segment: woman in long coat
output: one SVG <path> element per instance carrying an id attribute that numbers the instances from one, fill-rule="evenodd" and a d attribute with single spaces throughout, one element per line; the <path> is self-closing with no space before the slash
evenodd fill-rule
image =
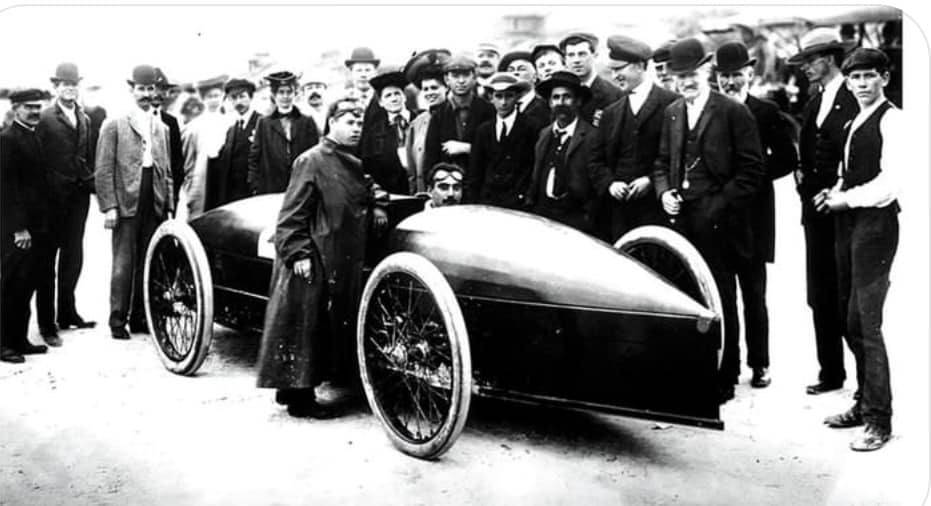
<path id="1" fill-rule="evenodd" d="M 275 240 L 276 254 L 259 358 L 258 387 L 279 389 L 275 400 L 286 405 L 291 416 L 324 418 L 330 414 L 315 401 L 314 387 L 331 375 L 333 366 L 346 366 L 355 340 L 355 322 L 362 285 L 362 271 L 366 243 L 373 216 L 379 225 L 385 222 L 384 210 L 374 210 L 374 190 L 370 179 L 363 174 L 361 163 L 351 152 L 361 133 L 364 111 L 355 100 L 341 100 L 331 105 L 329 122 L 330 133 L 320 143 L 297 158 L 278 218 Z"/>

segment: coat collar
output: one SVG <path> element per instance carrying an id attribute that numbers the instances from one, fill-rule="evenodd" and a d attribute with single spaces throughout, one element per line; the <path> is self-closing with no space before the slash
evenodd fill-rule
<path id="1" fill-rule="evenodd" d="M 567 157 L 571 156 L 574 151 L 580 146 L 584 139 L 592 129 L 586 121 L 579 117 L 573 134 L 570 139 L 566 154 Z"/>

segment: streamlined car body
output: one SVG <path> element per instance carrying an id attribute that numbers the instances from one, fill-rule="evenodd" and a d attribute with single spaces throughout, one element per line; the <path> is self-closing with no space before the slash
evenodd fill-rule
<path id="1" fill-rule="evenodd" d="M 447 451 L 462 430 L 472 394 L 721 428 L 716 393 L 722 338 L 720 301 L 709 270 L 693 247 L 671 229 L 643 226 L 610 245 L 571 228 L 531 214 L 485 206 L 465 205 L 426 210 L 420 198 L 393 196 L 388 204 L 389 230 L 369 244 L 365 290 L 360 294 L 356 348 L 367 399 L 392 441 L 402 451 L 421 458 L 435 458 Z M 275 250 L 271 241 L 282 195 L 276 194 L 244 199 L 210 211 L 187 224 L 171 221 L 161 225 L 150 244 L 146 266 L 146 305 L 154 342 L 166 367 L 179 374 L 194 375 L 208 352 L 214 322 L 239 329 L 261 330 Z"/>

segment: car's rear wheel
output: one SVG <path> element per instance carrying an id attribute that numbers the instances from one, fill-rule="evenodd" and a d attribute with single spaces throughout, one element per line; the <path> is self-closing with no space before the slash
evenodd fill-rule
<path id="1" fill-rule="evenodd" d="M 185 222 L 169 220 L 160 225 L 152 237 L 146 255 L 144 271 L 145 308 L 152 341 L 164 366 L 172 372 L 183 375 L 193 375 L 199 369 L 207 355 L 212 338 L 213 322 L 213 287 L 211 274 L 206 254 L 196 234 Z"/>
<path id="2" fill-rule="evenodd" d="M 387 257 L 374 268 L 364 290 L 357 325 L 357 351 L 362 381 L 370 407 L 383 426 L 392 443 L 403 452 L 419 458 L 434 459 L 446 452 L 459 436 L 467 418 L 470 403 L 472 382 L 470 350 L 464 318 L 452 290 L 441 272 L 425 258 L 412 253 L 402 252 Z"/>
<path id="3" fill-rule="evenodd" d="M 685 237 L 671 229 L 660 226 L 651 225 L 636 228 L 623 235 L 614 245 L 615 249 L 623 252 L 659 274 L 680 290 L 711 310 L 723 320 L 723 308 L 718 290 L 710 269 L 699 252 Z M 718 367 L 720 367 L 723 350 L 723 324 L 718 324 L 720 343 L 718 350 Z"/>

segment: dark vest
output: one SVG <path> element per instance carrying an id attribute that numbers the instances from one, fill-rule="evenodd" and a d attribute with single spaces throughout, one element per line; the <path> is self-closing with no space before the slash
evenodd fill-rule
<path id="1" fill-rule="evenodd" d="M 710 192 L 716 184 L 701 156 L 701 149 L 700 140 L 697 135 L 697 122 L 695 129 L 690 129 L 684 139 L 683 154 L 683 181 L 681 194 L 684 200 L 695 200 Z"/>
<path id="2" fill-rule="evenodd" d="M 550 139 L 545 152 L 542 167 L 544 168 L 540 182 L 540 187 L 536 189 L 539 197 L 538 202 L 542 203 L 547 202 L 549 206 L 555 207 L 559 207 L 558 202 L 562 201 L 568 190 L 568 181 L 569 175 L 566 170 L 566 153 L 571 137 L 567 136 L 561 145 L 558 142 L 558 137 L 554 134 Z M 546 190 L 550 172 L 555 169 L 555 177 L 553 193 L 558 198 L 554 199 L 547 195 Z"/>
<path id="3" fill-rule="evenodd" d="M 842 191 L 865 184 L 877 177 L 881 171 L 880 163 L 883 140 L 880 125 L 882 118 L 887 111 L 892 108 L 892 104 L 887 100 L 877 108 L 857 130 L 853 132 L 850 142 L 849 156 L 843 160 L 843 178 Z M 896 201 L 893 205 L 895 210 L 900 210 Z M 849 135 L 850 125 L 845 130 L 845 134 Z"/>
<path id="4" fill-rule="evenodd" d="M 826 187 L 831 185 L 836 179 L 836 169 L 843 156 L 844 143 L 846 139 L 844 132 L 844 125 L 856 116 L 856 107 L 849 111 L 840 107 L 837 99 L 820 127 L 816 123 L 818 107 L 823 99 L 823 95 L 818 98 L 817 103 L 812 104 L 812 109 L 803 126 L 803 133 L 800 139 L 800 159 L 803 166 L 807 167 L 824 180 L 821 184 Z M 838 97 L 845 91 L 838 90 Z M 814 132 L 813 138 L 809 137 L 810 132 Z"/>

